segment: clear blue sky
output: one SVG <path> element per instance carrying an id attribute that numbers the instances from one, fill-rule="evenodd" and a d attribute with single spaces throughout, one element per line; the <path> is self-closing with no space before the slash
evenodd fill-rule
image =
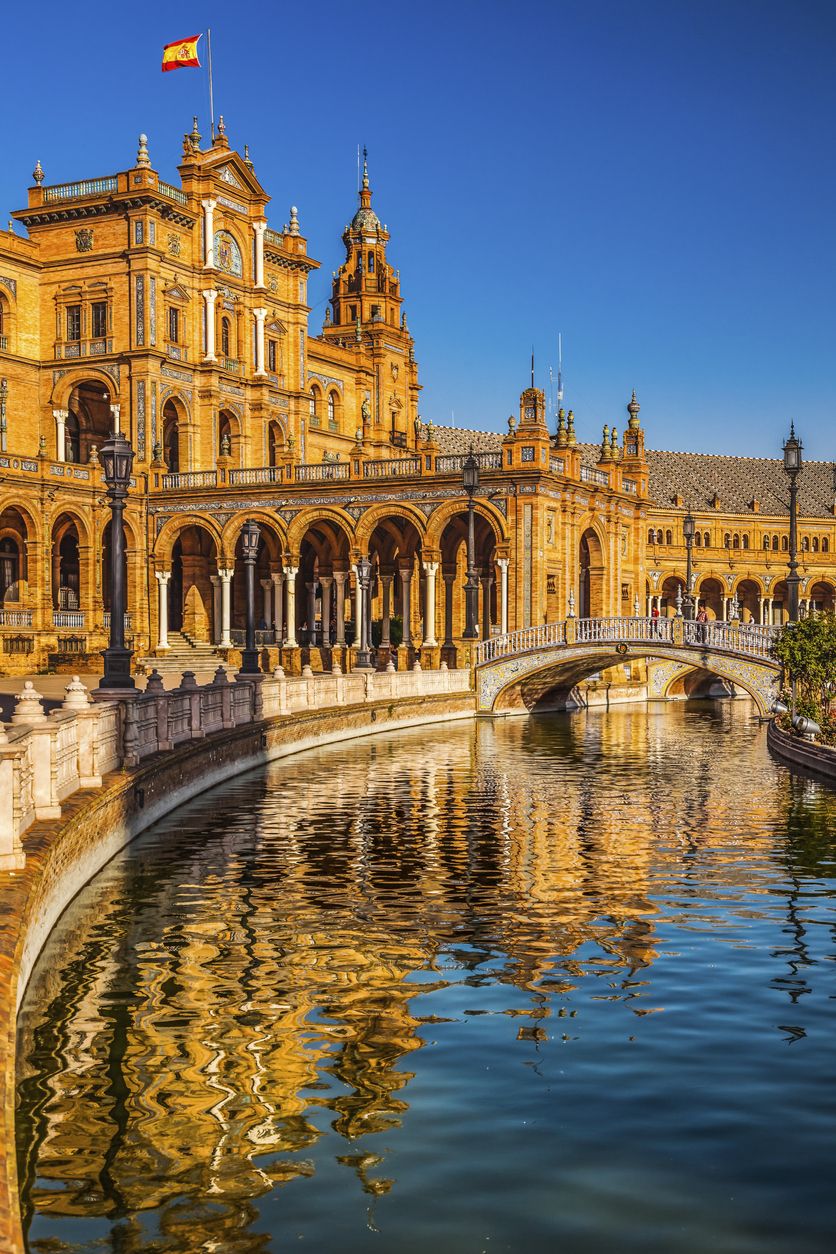
<path id="1" fill-rule="evenodd" d="M 224 113 L 232 145 L 249 143 L 257 173 L 272 196 L 271 221 L 280 226 L 295 202 L 311 252 L 323 265 L 310 286 L 314 331 L 320 324 L 332 269 L 341 261 L 340 232 L 355 208 L 356 143 L 368 144 L 375 206 L 392 233 L 390 259 L 399 267 L 424 387 L 420 412 L 437 422 L 501 429 L 527 383 L 532 342 L 541 387 L 563 331 L 566 405 L 574 407 L 581 438 L 598 439 L 603 422 L 625 424 L 624 404 L 636 387 L 650 444 L 657 447 L 775 455 L 793 416 L 811 457 L 836 458 L 836 4 L 831 0 L 773 3 L 768 0 L 538 0 L 355 4 L 86 4 L 80 9 L 49 3 L 11 6 L 2 21 L 5 116 L 0 212 L 23 205 L 35 159 L 41 158 L 49 183 L 105 174 L 133 164 L 138 132 L 147 132 L 154 165 L 171 178 L 193 111 L 208 133 L 208 95 L 204 71 L 159 72 L 162 43 L 213 27 L 216 111 Z"/>

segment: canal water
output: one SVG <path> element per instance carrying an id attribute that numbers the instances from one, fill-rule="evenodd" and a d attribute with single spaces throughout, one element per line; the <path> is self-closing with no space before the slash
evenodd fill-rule
<path id="1" fill-rule="evenodd" d="M 306 754 L 243 776 L 162 821 L 108 866 L 74 903 L 51 938 L 31 986 L 22 1015 L 18 1123 L 20 1179 L 30 1251 L 257 1254 L 301 1248 L 316 1252 L 593 1254 L 798 1254 L 833 1250 L 836 1231 L 836 795 L 772 762 L 750 704 L 734 703 L 617 710 L 420 729 Z"/>

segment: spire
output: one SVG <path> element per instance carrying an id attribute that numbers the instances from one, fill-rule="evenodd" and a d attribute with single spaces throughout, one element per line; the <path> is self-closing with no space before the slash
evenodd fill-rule
<path id="1" fill-rule="evenodd" d="M 363 152 L 363 165 L 362 190 L 369 191 L 368 166 L 367 158 L 368 154 L 367 147 L 364 145 Z"/>
<path id="2" fill-rule="evenodd" d="M 627 408 L 629 415 L 628 424 L 631 430 L 639 428 L 639 416 L 640 406 L 637 400 L 635 389 L 633 389 L 631 401 L 628 403 Z"/>
<path id="3" fill-rule="evenodd" d="M 351 228 L 356 230 L 372 232 L 379 230 L 381 224 L 371 207 L 372 199 L 372 193 L 369 182 L 368 169 L 368 152 L 365 146 L 363 152 L 363 168 L 361 184 L 358 190 L 359 207 L 351 223 Z"/>

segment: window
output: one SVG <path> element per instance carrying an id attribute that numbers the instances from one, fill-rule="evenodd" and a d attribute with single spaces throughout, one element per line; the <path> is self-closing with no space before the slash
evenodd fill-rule
<path id="1" fill-rule="evenodd" d="M 724 533 L 724 547 L 729 548 L 731 547 L 731 538 L 730 533 Z"/>
<path id="2" fill-rule="evenodd" d="M 821 550 L 823 554 L 829 552 L 829 541 L 826 537 L 822 539 L 821 546 Z"/>
<path id="3" fill-rule="evenodd" d="M 740 549 L 740 539 L 739 534 L 735 533 L 733 537 L 732 544 L 733 549 Z"/>
<path id="4" fill-rule="evenodd" d="M 107 303 L 102 301 L 92 302 L 91 311 L 91 334 L 94 339 L 98 339 L 105 338 L 107 334 Z"/>
<path id="5" fill-rule="evenodd" d="M 788 551 L 788 536 L 783 536 L 781 540 L 781 550 L 785 552 Z"/>
<path id="6" fill-rule="evenodd" d="M 812 544 L 812 548 L 813 552 L 819 552 L 819 541 L 818 537 L 813 537 Z"/>
<path id="7" fill-rule="evenodd" d="M 779 545 L 779 539 L 777 535 L 772 537 L 772 551 L 778 551 Z"/>
<path id="8" fill-rule="evenodd" d="M 710 547 L 710 533 L 705 531 L 704 536 L 704 547 Z"/>
<path id="9" fill-rule="evenodd" d="M 66 336 L 67 341 L 79 341 L 81 338 L 81 306 L 77 304 L 67 306 L 66 315 L 66 327 L 67 331 Z"/>
<path id="10" fill-rule="evenodd" d="M 328 416 L 328 421 L 333 424 L 336 420 L 335 405 L 335 396 L 332 391 L 328 396 L 327 408 Z"/>
<path id="11" fill-rule="evenodd" d="M 171 343 L 177 343 L 179 340 L 179 334 L 180 330 L 179 321 L 179 310 L 171 306 L 168 311 L 168 337 Z"/>
<path id="12" fill-rule="evenodd" d="M 368 273 L 372 275 L 375 271 L 375 259 L 373 251 L 368 251 Z"/>
<path id="13" fill-rule="evenodd" d="M 352 322 L 356 321 L 357 313 L 357 307 L 354 305 L 350 305 L 350 318 Z"/>
<path id="14" fill-rule="evenodd" d="M 742 538 L 742 547 L 745 551 L 749 549 L 749 538 L 748 534 L 744 534 Z"/>
<path id="15" fill-rule="evenodd" d="M 230 319 L 223 317 L 221 323 L 221 350 L 224 356 L 230 356 Z"/>
<path id="16" fill-rule="evenodd" d="M 700 532 L 696 531 L 694 538 L 695 543 L 698 547 L 702 547 L 702 540 Z"/>
<path id="17" fill-rule="evenodd" d="M 766 551 L 770 549 L 770 539 L 768 535 L 765 535 L 763 539 L 763 547 Z"/>
<path id="18" fill-rule="evenodd" d="M 648 532 L 648 544 L 655 544 L 655 530 L 651 528 Z"/>
<path id="19" fill-rule="evenodd" d="M 802 539 L 801 548 L 804 553 L 810 550 L 810 542 L 809 537 L 805 536 Z"/>
<path id="20" fill-rule="evenodd" d="M 267 340 L 267 357 L 268 371 L 275 373 L 277 368 L 277 342 L 273 339 Z"/>
<path id="21" fill-rule="evenodd" d="M 673 542 L 672 531 L 667 529 L 665 537 L 665 543 L 668 545 L 672 545 Z"/>
<path id="22" fill-rule="evenodd" d="M 372 305 L 371 310 L 371 315 L 372 321 L 380 321 L 380 305 Z"/>

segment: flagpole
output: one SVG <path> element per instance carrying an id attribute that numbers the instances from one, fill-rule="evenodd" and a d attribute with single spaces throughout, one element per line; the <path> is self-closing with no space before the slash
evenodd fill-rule
<path id="1" fill-rule="evenodd" d="M 211 47 L 211 29 L 207 28 L 208 71 L 209 90 L 211 137 L 211 141 L 214 142 L 215 132 L 213 86 L 212 54 Z"/>

